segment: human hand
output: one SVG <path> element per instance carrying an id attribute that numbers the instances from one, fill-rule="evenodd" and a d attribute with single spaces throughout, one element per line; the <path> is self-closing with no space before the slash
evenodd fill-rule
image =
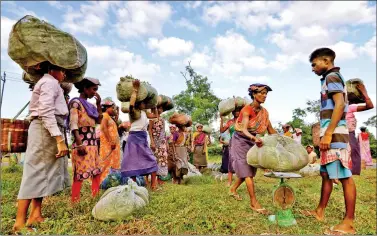
<path id="1" fill-rule="evenodd" d="M 330 144 L 332 139 L 332 135 L 326 135 L 326 134 L 321 138 L 320 143 L 320 150 L 325 151 L 330 149 Z"/>
<path id="2" fill-rule="evenodd" d="M 87 154 L 85 146 L 81 145 L 78 145 L 76 148 L 79 155 L 81 156 L 85 156 Z"/>
<path id="3" fill-rule="evenodd" d="M 101 104 L 101 98 L 99 94 L 97 93 L 95 93 L 94 97 L 96 100 L 97 107 L 98 106 L 102 105 Z"/>
<path id="4" fill-rule="evenodd" d="M 57 143 L 58 153 L 56 154 L 56 158 L 60 158 L 66 156 L 68 153 L 68 148 L 65 143 L 63 138 L 62 141 L 58 142 Z"/>
<path id="5" fill-rule="evenodd" d="M 133 88 L 138 90 L 140 86 L 140 81 L 137 79 L 133 81 Z"/>

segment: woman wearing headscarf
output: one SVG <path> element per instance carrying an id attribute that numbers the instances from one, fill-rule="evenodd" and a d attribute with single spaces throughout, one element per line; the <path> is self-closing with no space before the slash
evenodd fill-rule
<path id="1" fill-rule="evenodd" d="M 181 184 L 184 174 L 185 176 L 188 172 L 188 162 L 187 141 L 188 135 L 186 132 L 186 127 L 181 125 L 177 125 L 178 130 L 179 131 L 174 133 L 173 137 L 174 145 L 174 150 L 175 154 L 174 161 L 175 166 L 173 174 L 174 179 L 175 179 L 178 184 Z"/>
<path id="2" fill-rule="evenodd" d="M 167 148 L 168 154 L 168 171 L 171 175 L 173 177 L 173 181 L 177 183 L 177 179 L 175 177 L 175 152 L 174 137 L 178 136 L 178 132 L 177 128 L 174 124 L 170 124 L 169 127 L 170 134 L 167 138 L 168 150 Z"/>
<path id="3" fill-rule="evenodd" d="M 100 184 L 106 178 L 110 171 L 110 168 L 116 169 L 120 169 L 120 139 L 118 133 L 118 127 L 116 123 L 112 117 L 116 115 L 116 107 L 114 102 L 109 98 L 105 98 L 102 102 L 102 107 L 103 117 L 101 123 L 101 132 L 100 141 L 101 145 L 100 150 L 100 157 L 101 167 L 102 171 L 100 179 Z"/>
<path id="4" fill-rule="evenodd" d="M 242 200 L 240 196 L 237 193 L 237 188 L 245 181 L 250 198 L 250 206 L 252 210 L 262 214 L 268 214 L 268 211 L 260 205 L 256 198 L 254 188 L 254 183 L 253 179 L 256 175 L 257 169 L 249 165 L 248 164 L 246 159 L 247 153 L 255 144 L 260 148 L 263 144 L 262 140 L 255 135 L 262 134 L 267 130 L 269 134 L 276 134 L 276 132 L 270 123 L 268 111 L 260 105 L 265 102 L 268 92 L 273 90 L 269 86 L 257 83 L 259 84 L 251 84 L 248 90 L 250 96 L 253 102 L 243 107 L 235 124 L 235 132 L 232 138 L 232 144 L 231 153 L 233 165 L 238 178 L 237 180 L 230 189 L 230 194 L 237 200 Z"/>
<path id="5" fill-rule="evenodd" d="M 157 174 L 158 168 L 157 161 L 148 143 L 148 134 L 147 132 L 149 123 L 148 119 L 152 119 L 156 118 L 155 114 L 147 113 L 143 110 L 147 107 L 144 102 L 136 102 L 136 98 L 139 92 L 140 82 L 139 80 L 133 80 L 133 90 L 130 101 L 129 115 L 131 126 L 126 146 L 123 154 L 123 158 L 121 164 L 121 168 L 122 176 L 127 177 L 132 177 L 136 183 L 136 176 L 145 176 L 152 175 L 151 184 L 152 190 L 157 190 Z"/>
<path id="6" fill-rule="evenodd" d="M 156 120 L 151 118 L 149 126 L 149 132 L 151 143 L 151 148 L 154 154 L 157 159 L 158 168 L 157 175 L 163 177 L 168 175 L 168 162 L 167 143 L 165 129 L 165 120 L 160 116 L 164 111 L 163 106 L 159 105 L 156 110 L 157 116 Z M 158 183 L 163 185 L 163 181 L 158 178 Z"/>
<path id="7" fill-rule="evenodd" d="M 353 101 L 349 95 L 348 97 L 349 103 L 347 112 L 345 116 L 349 133 L 349 146 L 352 163 L 352 175 L 360 175 L 361 171 L 361 166 L 362 154 L 365 158 L 367 151 L 364 147 L 362 152 L 362 142 L 361 144 L 362 139 L 360 139 L 361 136 L 359 135 L 359 141 L 356 137 L 355 132 L 357 124 L 357 121 L 354 113 L 369 110 L 374 108 L 374 105 L 368 94 L 364 84 L 356 84 L 356 88 L 360 93 L 365 101 L 365 104 L 358 104 L 359 101 Z"/>
<path id="8" fill-rule="evenodd" d="M 207 134 L 203 131 L 203 125 L 198 123 L 196 126 L 197 131 L 193 134 L 192 146 L 193 154 L 193 159 L 194 165 L 199 171 L 203 168 L 207 167 L 207 158 L 206 149 L 207 151 L 208 138 Z"/>
<path id="9" fill-rule="evenodd" d="M 64 120 L 68 113 L 63 91 L 59 84 L 65 79 L 65 69 L 49 64 L 47 65 L 46 73 L 35 85 L 33 89 L 29 107 L 30 117 L 31 121 L 28 132 L 28 142 L 24 162 L 22 179 L 18 195 L 16 221 L 13 227 L 13 231 L 17 233 L 27 227 L 27 230 L 32 230 L 31 226 L 44 221 L 42 214 L 42 202 L 44 197 L 52 195 L 64 189 L 65 184 L 64 177 L 64 161 L 63 157 L 67 155 L 68 151 L 63 134 Z M 31 208 L 29 217 L 27 221 L 27 213 L 31 203 Z"/>
<path id="10" fill-rule="evenodd" d="M 361 127 L 360 130 L 361 132 L 358 137 L 359 142 L 360 146 L 360 150 L 361 160 L 364 161 L 367 166 L 373 165 L 373 163 L 371 155 L 369 138 L 369 134 L 366 129 L 366 127 Z"/>
<path id="11" fill-rule="evenodd" d="M 231 144 L 230 146 L 231 141 L 230 141 L 235 131 L 235 123 L 240 114 L 240 110 L 241 109 L 237 108 L 232 112 L 233 118 L 233 119 L 227 121 L 227 122 L 224 126 L 223 123 L 223 118 L 220 114 L 220 132 L 223 133 L 227 131 L 229 131 L 230 139 L 228 143 L 229 144 L 224 145 L 223 155 L 222 162 L 223 169 L 226 169 L 228 174 L 228 186 L 230 186 L 232 182 L 232 178 L 234 171 L 234 167 L 233 169 L 230 153 Z"/>
<path id="12" fill-rule="evenodd" d="M 83 181 L 87 179 L 92 179 L 92 196 L 94 197 L 98 194 L 100 185 L 100 176 L 101 172 L 99 155 L 97 146 L 95 128 L 96 124 L 100 123 L 102 117 L 101 102 L 100 96 L 97 92 L 100 84 L 99 80 L 94 78 L 86 77 L 81 81 L 74 84 L 81 96 L 72 99 L 69 104 L 70 113 L 69 122 L 69 126 L 74 138 L 72 146 L 73 183 L 72 187 L 71 202 L 78 202 L 80 199 L 80 194 Z M 96 106 L 95 106 L 87 101 L 94 97 L 96 100 Z"/>

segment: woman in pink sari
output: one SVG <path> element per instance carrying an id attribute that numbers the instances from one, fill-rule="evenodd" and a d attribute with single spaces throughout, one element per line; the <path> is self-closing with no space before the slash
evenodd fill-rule
<path id="1" fill-rule="evenodd" d="M 366 131 L 366 127 L 362 127 L 360 128 L 361 132 L 358 137 L 359 142 L 360 146 L 360 150 L 361 160 L 364 160 L 366 165 L 373 165 L 373 163 L 371 155 L 369 139 L 369 135 Z"/>

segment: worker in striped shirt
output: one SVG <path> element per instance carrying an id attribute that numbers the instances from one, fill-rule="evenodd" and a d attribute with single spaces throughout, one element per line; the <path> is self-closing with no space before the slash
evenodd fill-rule
<path id="1" fill-rule="evenodd" d="M 354 219 L 356 196 L 356 187 L 351 173 L 352 162 L 348 152 L 349 136 L 347 125 L 345 117 L 347 112 L 348 106 L 347 92 L 344 80 L 342 76 L 339 72 L 340 68 L 334 66 L 335 52 L 328 48 L 321 48 L 314 51 L 310 56 L 310 60 L 312 67 L 312 71 L 319 76 L 322 76 L 321 81 L 321 99 L 320 122 L 320 153 L 321 166 L 320 170 L 322 178 L 322 185 L 320 203 L 314 211 L 302 211 L 303 215 L 315 217 L 319 221 L 324 221 L 325 212 L 333 187 L 333 180 L 339 179 L 343 186 L 344 196 L 346 207 L 346 212 L 343 220 L 341 223 L 326 230 L 325 234 L 355 234 Z"/>

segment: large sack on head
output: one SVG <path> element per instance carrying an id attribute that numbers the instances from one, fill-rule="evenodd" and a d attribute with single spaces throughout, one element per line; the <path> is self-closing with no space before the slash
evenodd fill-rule
<path id="1" fill-rule="evenodd" d="M 133 92 L 133 81 L 136 79 L 131 76 L 124 76 L 126 77 L 121 77 L 119 82 L 118 82 L 116 86 L 117 98 L 122 102 L 129 102 L 132 94 Z M 138 93 L 136 100 L 136 102 L 139 102 L 143 100 L 148 96 L 148 92 L 146 87 L 144 83 L 140 83 L 140 85 Z"/>
<path id="2" fill-rule="evenodd" d="M 252 102 L 250 101 L 252 100 L 240 97 L 235 97 L 233 98 L 229 98 L 221 101 L 218 106 L 219 111 L 221 116 L 227 116 L 237 108 L 240 109 L 244 107 L 246 105 Z"/>
<path id="3" fill-rule="evenodd" d="M 13 26 L 9 36 L 8 49 L 8 54 L 28 75 L 28 80 L 36 82 L 41 78 L 46 71 L 45 68 L 39 70 L 38 66 L 48 62 L 52 64 L 66 69 L 66 77 L 64 81 L 72 83 L 81 81 L 84 76 L 87 66 L 87 53 L 85 47 L 75 38 L 71 35 L 58 29 L 54 26 L 33 16 L 27 15 L 21 19 Z"/>
<path id="4" fill-rule="evenodd" d="M 355 78 L 356 79 L 351 79 L 347 81 L 346 80 L 347 94 L 348 100 L 350 104 L 366 103 L 364 98 L 360 92 L 356 87 L 359 84 L 363 84 L 363 82 L 361 79 Z"/>
<path id="5" fill-rule="evenodd" d="M 212 128 L 207 125 L 204 125 L 203 128 L 203 132 L 208 133 L 206 134 L 211 134 L 212 130 Z"/>
<path id="6" fill-rule="evenodd" d="M 110 188 L 106 190 L 92 210 L 92 214 L 95 219 L 106 221 L 115 220 L 123 220 L 135 210 L 143 207 L 147 205 L 149 201 L 148 198 L 148 194 L 146 188 L 140 187 L 130 179 L 128 182 L 128 185 L 123 185 L 115 187 Z"/>
<path id="7" fill-rule="evenodd" d="M 163 95 L 158 96 L 160 97 L 158 105 L 161 105 L 164 111 L 166 111 L 170 110 L 174 108 L 174 105 L 172 99 L 170 97 Z"/>
<path id="8" fill-rule="evenodd" d="M 247 163 L 255 167 L 269 169 L 275 171 L 286 172 L 297 171 L 306 166 L 309 162 L 308 154 L 303 146 L 297 143 L 291 138 L 283 136 L 271 135 L 261 138 L 263 141 L 263 146 L 260 148 L 255 145 L 248 151 L 247 156 Z"/>
<path id="9" fill-rule="evenodd" d="M 177 125 L 182 125 L 184 126 L 188 124 L 191 119 L 188 115 L 185 114 L 175 113 L 169 118 L 169 123 Z"/>
<path id="10" fill-rule="evenodd" d="M 315 147 L 319 147 L 320 141 L 320 122 L 318 122 L 312 125 L 312 136 L 313 146 Z"/>
<path id="11" fill-rule="evenodd" d="M 121 111 L 124 113 L 129 113 L 130 107 L 130 102 L 121 102 Z"/>
<path id="12" fill-rule="evenodd" d="M 147 97 L 144 99 L 145 105 L 146 103 L 146 108 L 149 109 L 156 107 L 158 103 L 158 94 L 156 89 L 148 83 L 144 83 L 144 85 L 147 89 L 148 93 Z"/>

